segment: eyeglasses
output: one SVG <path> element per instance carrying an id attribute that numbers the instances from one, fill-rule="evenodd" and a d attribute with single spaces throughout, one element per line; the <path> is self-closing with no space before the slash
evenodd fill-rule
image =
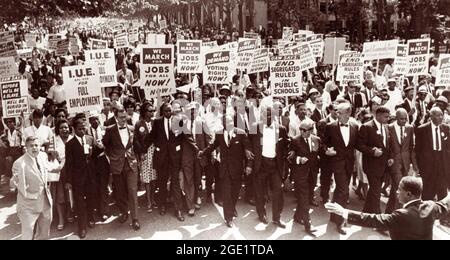
<path id="1" fill-rule="evenodd" d="M 304 129 L 306 128 L 300 128 L 301 131 L 306 132 L 311 131 L 315 128 Z"/>

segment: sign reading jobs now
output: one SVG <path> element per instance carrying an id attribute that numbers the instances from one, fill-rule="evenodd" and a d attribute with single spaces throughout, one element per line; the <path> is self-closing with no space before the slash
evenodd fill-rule
<path id="1" fill-rule="evenodd" d="M 178 56 L 177 63 L 178 73 L 202 73 L 203 67 L 203 61 L 201 51 L 202 41 L 198 40 L 181 40 L 177 42 L 177 48 Z"/>
<path id="2" fill-rule="evenodd" d="M 29 113 L 29 106 L 27 94 L 28 90 L 27 89 L 27 80 L 18 80 L 14 81 L 4 82 L 0 83 L 2 104 L 4 115 L 4 117 L 11 117 L 20 116 L 22 112 L 25 114 Z"/>
<path id="3" fill-rule="evenodd" d="M 97 65 L 91 64 L 87 65 L 64 67 L 62 69 L 67 100 L 67 108 L 69 113 L 82 113 L 87 111 L 98 110 L 102 109 L 103 103 L 99 77 L 100 73 Z"/>
<path id="4" fill-rule="evenodd" d="M 157 47 L 151 47 L 147 45 L 142 47 L 141 58 L 142 63 L 141 68 L 141 88 L 145 90 L 146 98 L 169 95 L 176 92 L 176 89 L 174 73 L 174 49 L 173 45 L 161 45 Z"/>
<path id="5" fill-rule="evenodd" d="M 301 79 L 302 73 L 300 55 L 289 55 L 287 56 L 281 56 L 271 57 L 270 66 L 270 80 L 272 89 L 272 97 L 280 97 L 300 95 L 301 93 Z"/>
<path id="6" fill-rule="evenodd" d="M 408 59 L 409 67 L 406 76 L 415 76 L 424 75 L 428 74 L 429 65 L 428 61 L 430 48 L 430 39 L 420 39 L 418 40 L 412 40 L 408 41 Z"/>
<path id="7" fill-rule="evenodd" d="M 449 86 L 450 84 L 450 54 L 441 54 L 439 58 L 439 61 L 438 70 L 436 74 L 436 81 L 435 86 Z"/>

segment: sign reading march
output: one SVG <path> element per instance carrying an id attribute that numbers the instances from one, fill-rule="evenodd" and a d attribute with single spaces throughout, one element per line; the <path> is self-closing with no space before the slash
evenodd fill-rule
<path id="1" fill-rule="evenodd" d="M 90 63 L 98 65 L 99 70 L 99 74 L 100 86 L 103 87 L 113 86 L 113 85 L 117 84 L 117 80 L 115 66 L 115 57 L 113 49 L 102 49 L 98 50 L 85 50 L 85 57 L 86 63 Z"/>
<path id="2" fill-rule="evenodd" d="M 301 82 L 302 74 L 300 56 L 298 55 L 289 55 L 287 56 L 277 56 L 271 57 L 270 62 L 270 77 L 272 97 L 297 96 L 301 94 Z"/>
<path id="3" fill-rule="evenodd" d="M 416 40 L 408 40 L 408 59 L 409 67 L 406 76 L 424 75 L 428 74 L 429 62 L 428 62 L 430 47 L 430 39 L 420 39 Z"/>
<path id="4" fill-rule="evenodd" d="M 232 78 L 232 73 L 230 63 L 230 50 L 221 50 L 217 51 L 213 51 L 205 54 L 205 69 L 203 73 L 203 83 L 206 84 L 210 83 L 211 84 L 228 84 L 232 81 L 231 76 Z"/>
<path id="5" fill-rule="evenodd" d="M 394 61 L 393 67 L 394 71 L 394 74 L 403 75 L 407 73 L 409 67 L 408 58 L 408 48 L 406 44 L 399 44 L 397 47 L 397 55 Z"/>
<path id="6" fill-rule="evenodd" d="M 148 45 L 142 47 L 141 58 L 142 63 L 140 72 L 141 88 L 149 91 L 146 92 L 146 98 L 155 97 L 159 94 L 162 96 L 171 94 L 176 92 L 176 89 L 174 73 L 174 49 L 173 45 L 161 45 L 157 47 L 151 47 Z M 150 97 L 147 94 L 148 93 Z"/>
<path id="7" fill-rule="evenodd" d="M 87 111 L 98 110 L 103 109 L 103 102 L 99 79 L 99 67 L 93 64 L 77 66 L 62 67 L 62 71 L 67 101 L 67 109 L 69 113 L 83 113 Z"/>
<path id="8" fill-rule="evenodd" d="M 441 54 L 439 58 L 438 69 L 436 75 L 436 79 L 435 86 L 450 86 L 450 54 Z"/>
<path id="9" fill-rule="evenodd" d="M 11 117 L 20 116 L 22 112 L 23 114 L 29 113 L 29 109 L 27 85 L 27 80 L 18 80 L 14 81 L 4 82 L 0 83 L 2 104 L 3 110 L 3 117 Z"/>
<path id="10" fill-rule="evenodd" d="M 108 47 L 108 42 L 103 40 L 93 39 L 91 39 L 91 50 L 103 49 L 107 49 Z"/>
<path id="11" fill-rule="evenodd" d="M 181 40 L 177 42 L 177 63 L 178 73 L 202 73 L 203 67 L 203 56 L 201 52 L 202 41 L 198 40 Z"/>

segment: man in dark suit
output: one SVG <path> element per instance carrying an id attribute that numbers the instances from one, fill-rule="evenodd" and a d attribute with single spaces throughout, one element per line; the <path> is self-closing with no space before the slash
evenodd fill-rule
<path id="1" fill-rule="evenodd" d="M 125 223 L 128 218 L 128 210 L 130 209 L 132 221 L 132 228 L 137 231 L 141 228 L 137 216 L 138 205 L 137 196 L 138 171 L 137 160 L 135 153 L 133 144 L 134 140 L 134 127 L 127 125 L 127 114 L 123 107 L 120 107 L 115 110 L 115 117 L 118 123 L 110 126 L 106 129 L 105 135 L 102 142 L 104 146 L 106 155 L 108 156 L 110 163 L 110 170 L 113 177 L 114 191 L 116 201 L 121 213 L 119 220 L 121 223 Z"/>
<path id="2" fill-rule="evenodd" d="M 288 145 L 289 139 L 287 133 L 286 128 L 276 123 L 276 115 L 271 106 L 261 107 L 263 124 L 258 124 L 256 133 L 250 133 L 250 138 L 254 155 L 252 167 L 252 171 L 255 175 L 256 207 L 259 219 L 263 224 L 268 224 L 265 207 L 266 201 L 265 196 L 266 186 L 269 181 L 272 188 L 272 222 L 281 228 L 285 228 L 285 224 L 281 222 L 280 218 L 283 207 L 283 193 L 282 184 L 285 179 L 285 171 Z"/>
<path id="3" fill-rule="evenodd" d="M 334 173 L 334 177 L 336 184 L 336 186 L 333 197 L 333 202 L 343 205 L 346 203 L 349 197 L 349 183 L 353 172 L 355 157 L 355 150 L 357 139 L 358 126 L 349 120 L 352 112 L 352 108 L 350 102 L 347 102 L 337 105 L 337 112 L 338 120 L 327 125 L 325 129 L 324 140 L 324 150 L 329 159 L 329 164 Z M 337 225 L 338 232 L 345 235 L 347 233 L 343 228 L 344 222 L 342 218 L 336 215 L 332 214 L 329 219 Z"/>
<path id="4" fill-rule="evenodd" d="M 390 153 L 393 164 L 389 170 L 391 178 L 391 187 L 389 200 L 387 204 L 386 213 L 391 213 L 398 208 L 398 201 L 396 197 L 396 192 L 401 178 L 408 175 L 411 163 L 413 165 L 413 169 L 418 172 L 414 147 L 414 130 L 411 125 L 407 124 L 408 118 L 408 114 L 406 110 L 400 107 L 396 112 L 396 121 L 388 126 L 389 134 L 391 136 L 390 141 Z"/>
<path id="5" fill-rule="evenodd" d="M 155 146 L 155 151 L 153 159 L 153 164 L 158 174 L 158 179 L 160 214 L 165 216 L 167 203 L 167 183 L 170 176 L 171 185 L 170 189 L 174 204 L 175 211 L 175 215 L 179 221 L 185 221 L 181 211 L 183 206 L 181 189 L 180 184 L 180 176 L 182 149 L 182 144 L 184 136 L 180 130 L 180 126 L 176 126 L 173 114 L 172 105 L 168 103 L 165 103 L 160 107 L 162 118 L 155 120 L 153 129 L 145 139 L 145 144 L 149 146 L 152 142 Z"/>
<path id="6" fill-rule="evenodd" d="M 442 199 L 446 196 L 447 190 L 447 180 L 449 172 L 449 165 L 448 160 L 450 153 L 450 127 L 442 123 L 443 119 L 443 112 L 437 107 L 435 107 L 430 110 L 431 121 L 417 128 L 416 133 L 416 155 L 418 166 L 423 182 L 423 199 L 428 200 L 433 200 L 437 194 L 438 200 Z"/>
<path id="7" fill-rule="evenodd" d="M 405 95 L 406 96 L 402 104 L 398 105 L 396 108 L 396 109 L 401 108 L 405 109 L 408 114 L 408 120 L 409 124 L 413 124 L 414 113 L 415 114 L 416 113 L 416 109 L 413 101 L 414 95 L 414 87 L 408 87 L 404 89 Z"/>
<path id="8" fill-rule="evenodd" d="M 361 127 L 358 134 L 358 150 L 362 152 L 363 156 L 362 161 L 363 165 L 363 169 L 367 176 L 369 184 L 369 188 L 367 198 L 362 212 L 379 214 L 381 211 L 380 205 L 381 189 L 386 171 L 393 163 L 389 148 L 390 138 L 389 132 L 387 126 L 389 120 L 390 110 L 387 108 L 382 106 L 377 108 L 374 119 L 363 125 Z"/>
<path id="9" fill-rule="evenodd" d="M 72 189 L 74 201 L 75 211 L 78 217 L 78 233 L 80 238 L 86 238 L 86 226 L 93 228 L 95 224 L 94 215 L 96 192 L 95 174 L 93 166 L 92 149 L 94 145 L 94 141 L 91 136 L 85 135 L 86 131 L 86 122 L 82 119 L 77 119 L 74 123 L 74 138 L 67 142 L 65 150 L 65 162 L 66 174 L 64 178 L 66 189 Z"/>
<path id="10" fill-rule="evenodd" d="M 347 94 L 343 97 L 347 100 L 352 104 L 352 116 L 354 117 L 355 115 L 363 105 L 363 99 L 361 94 L 356 92 L 356 89 L 357 87 L 355 83 L 356 82 L 350 81 L 348 83 Z"/>
<path id="11" fill-rule="evenodd" d="M 366 80 L 363 84 L 365 88 L 363 92 L 362 90 L 362 94 L 364 95 L 365 101 L 363 104 L 364 105 L 368 104 L 376 95 L 376 91 L 374 89 L 375 82 L 372 80 Z"/>
<path id="12" fill-rule="evenodd" d="M 333 173 L 330 162 L 330 158 L 326 155 L 324 150 L 320 149 L 319 153 L 320 161 L 319 159 L 320 173 L 320 195 L 324 204 L 328 202 L 331 183 L 332 172 Z M 316 124 L 317 134 L 322 141 L 325 140 L 325 131 L 327 125 L 334 122 L 338 120 L 337 115 L 337 104 L 331 104 L 328 108 L 329 114 L 326 118 L 321 120 Z"/>
<path id="13" fill-rule="evenodd" d="M 433 233 L 434 221 L 441 216 L 447 213 L 450 209 L 450 195 L 438 202 L 426 201 L 421 201 L 422 186 L 422 182 L 420 178 L 408 176 L 402 178 L 399 185 L 398 194 L 398 200 L 403 204 L 403 208 L 395 210 L 392 214 L 370 214 L 347 210 L 337 204 L 327 204 L 326 207 L 329 212 L 343 216 L 351 224 L 380 229 L 388 229 L 392 240 L 433 240 Z"/>
<path id="14" fill-rule="evenodd" d="M 312 226 L 309 213 L 310 192 L 314 193 L 314 188 L 316 185 L 317 176 L 319 169 L 319 161 L 318 156 L 321 144 L 320 138 L 311 134 L 314 128 L 312 123 L 305 121 L 300 124 L 300 127 L 301 134 L 292 139 L 289 149 L 289 154 L 288 158 L 292 166 L 292 173 L 295 184 L 295 192 L 297 200 L 297 207 L 294 216 L 294 220 L 295 222 L 304 224 L 306 232 L 312 235 L 315 230 Z"/>
<path id="15" fill-rule="evenodd" d="M 234 127 L 234 116 L 229 114 L 224 117 L 225 123 L 224 122 L 225 129 L 220 133 L 216 133 L 214 141 L 207 146 L 199 155 L 200 159 L 205 154 L 209 154 L 215 149 L 220 148 L 220 155 L 219 172 L 223 203 L 224 216 L 227 226 L 231 228 L 233 225 L 233 217 L 237 217 L 237 213 L 235 209 L 242 183 L 242 178 L 245 159 L 251 152 L 251 146 L 246 134 L 243 130 Z"/>
<path id="16" fill-rule="evenodd" d="M 315 122 L 318 123 L 319 121 L 327 118 L 327 114 L 325 109 L 323 107 L 323 100 L 321 96 L 317 96 L 314 102 L 315 106 L 315 108 L 312 112 L 312 114 L 310 118 Z"/>

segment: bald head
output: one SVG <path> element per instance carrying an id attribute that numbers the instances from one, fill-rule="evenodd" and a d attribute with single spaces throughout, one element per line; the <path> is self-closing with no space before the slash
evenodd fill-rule
<path id="1" fill-rule="evenodd" d="M 305 120 L 301 122 L 299 127 L 301 132 L 301 136 L 304 138 L 309 138 L 314 128 L 313 124 L 315 123 L 313 121 Z"/>
<path id="2" fill-rule="evenodd" d="M 443 121 L 443 113 L 441 109 L 437 107 L 433 107 L 430 111 L 430 115 L 432 123 L 437 126 L 441 125 Z"/>
<path id="3" fill-rule="evenodd" d="M 400 108 L 396 110 L 396 116 L 397 124 L 400 126 L 405 126 L 408 121 L 408 115 L 407 111 L 403 108 Z"/>

